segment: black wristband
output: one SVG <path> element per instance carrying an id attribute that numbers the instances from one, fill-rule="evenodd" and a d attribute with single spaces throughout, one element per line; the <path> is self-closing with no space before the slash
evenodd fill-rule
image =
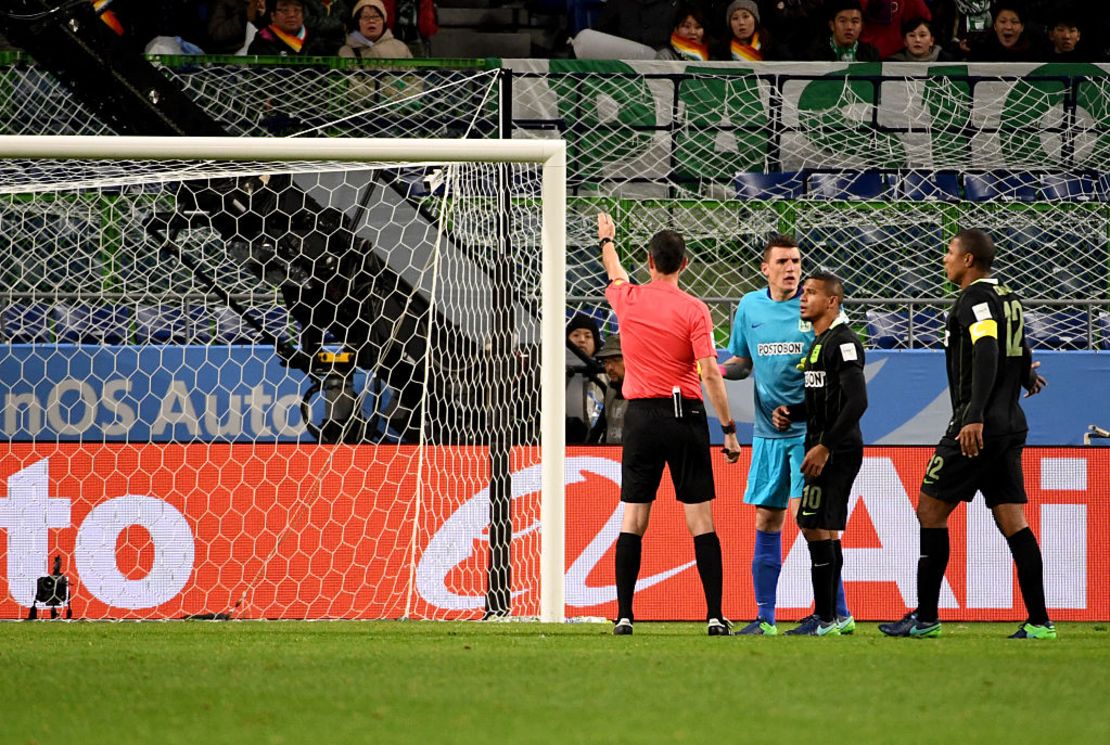
<path id="1" fill-rule="evenodd" d="M 736 427 L 734 421 L 730 419 L 728 423 L 721 423 L 721 430 L 724 435 L 736 434 Z"/>
<path id="2" fill-rule="evenodd" d="M 606 242 L 613 243 L 613 238 L 608 237 L 604 237 L 599 240 L 598 245 L 599 249 L 603 249 Z"/>

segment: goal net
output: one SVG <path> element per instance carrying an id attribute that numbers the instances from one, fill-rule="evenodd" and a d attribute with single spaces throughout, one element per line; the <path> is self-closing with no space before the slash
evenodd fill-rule
<path id="1" fill-rule="evenodd" d="M 0 250 L 0 427 L 0 528 L 5 534 L 1 618 L 68 611 L 80 618 L 562 618 L 562 458 L 564 173 L 562 142 L 323 139 L 1 137 L 0 220 L 6 239 Z"/>

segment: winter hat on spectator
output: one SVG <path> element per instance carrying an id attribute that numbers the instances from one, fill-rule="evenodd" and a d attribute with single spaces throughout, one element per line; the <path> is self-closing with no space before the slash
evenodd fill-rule
<path id="1" fill-rule="evenodd" d="M 754 18 L 758 26 L 760 23 L 760 15 L 757 3 L 753 0 L 733 0 L 727 8 L 725 22 L 727 27 L 730 22 L 733 15 L 737 10 L 743 9 L 748 11 Z"/>
<path id="2" fill-rule="evenodd" d="M 615 333 L 609 335 L 604 344 L 595 356 L 598 359 L 604 359 L 614 357 L 623 357 L 619 333 Z"/>
<path id="3" fill-rule="evenodd" d="M 366 7 L 374 7 L 381 15 L 383 22 L 388 23 L 388 16 L 384 4 L 381 0 L 358 0 L 353 9 L 351 14 L 352 20 L 357 20 L 362 9 Z"/>
<path id="4" fill-rule="evenodd" d="M 594 340 L 594 348 L 595 352 L 601 348 L 602 344 L 600 332 L 597 322 L 590 316 L 583 314 L 576 314 L 568 323 L 566 329 L 566 336 L 569 338 L 570 333 L 577 329 L 585 329 L 589 330 Z"/>

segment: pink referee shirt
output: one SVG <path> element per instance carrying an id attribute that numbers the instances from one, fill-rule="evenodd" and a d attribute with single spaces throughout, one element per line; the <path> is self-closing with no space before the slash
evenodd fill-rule
<path id="1" fill-rule="evenodd" d="M 621 335 L 621 345 L 626 372 L 622 390 L 625 399 L 669 398 L 675 385 L 680 387 L 683 397 L 702 399 L 702 390 L 696 366 L 698 358 L 716 357 L 708 305 L 669 283 L 655 281 L 642 286 L 616 279 L 606 288 L 606 297 L 618 318 Z"/>

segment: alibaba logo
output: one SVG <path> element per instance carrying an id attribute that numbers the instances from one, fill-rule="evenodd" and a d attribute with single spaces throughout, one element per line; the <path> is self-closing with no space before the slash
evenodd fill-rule
<path id="1" fill-rule="evenodd" d="M 483 608 L 485 601 L 484 594 L 465 595 L 454 592 L 447 584 L 447 578 L 458 565 L 470 559 L 477 541 L 486 540 L 484 535 L 489 515 L 489 487 L 477 493 L 458 508 L 435 533 L 423 553 L 416 569 L 416 589 L 425 601 L 444 610 L 463 611 Z M 587 585 L 587 580 L 601 559 L 616 541 L 620 531 L 622 508 L 619 503 L 600 531 L 571 564 L 565 575 L 565 604 L 571 607 L 588 607 L 616 600 L 616 584 L 595 587 Z M 621 464 L 608 459 L 590 456 L 568 457 L 565 462 L 565 484 L 569 486 L 585 481 L 588 475 L 600 476 L 619 486 Z M 538 493 L 540 489 L 542 465 L 538 464 L 512 473 L 512 500 Z M 638 580 L 635 590 L 642 591 L 667 580 L 695 566 L 695 562 L 691 561 Z M 541 529 L 541 523 L 537 520 L 512 534 L 514 540 Z M 518 597 L 524 591 L 516 591 L 513 596 Z"/>

